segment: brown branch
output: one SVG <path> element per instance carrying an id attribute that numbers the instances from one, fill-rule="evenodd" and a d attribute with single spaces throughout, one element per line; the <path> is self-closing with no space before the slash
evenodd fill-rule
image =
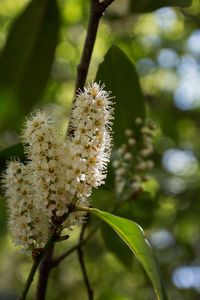
<path id="1" fill-rule="evenodd" d="M 51 260 L 53 255 L 54 245 L 53 243 L 51 246 L 44 257 L 40 265 L 39 270 L 39 275 L 37 289 L 36 296 L 36 300 L 44 300 L 46 295 L 47 284 L 49 276 L 49 274 L 51 270 Z"/>
<path id="2" fill-rule="evenodd" d="M 54 226 L 52 230 L 48 240 L 41 252 L 39 252 L 36 256 L 33 264 L 27 279 L 24 289 L 23 289 L 21 297 L 17 298 L 20 300 L 25 300 L 30 287 L 33 280 L 34 280 L 34 276 L 40 263 L 42 259 L 45 255 L 53 243 L 58 230 L 59 230 L 60 225 L 54 225 Z"/>
<path id="3" fill-rule="evenodd" d="M 77 74 L 76 85 L 75 90 L 82 89 L 84 87 L 89 67 L 93 49 L 94 47 L 97 32 L 100 19 L 103 13 L 101 9 L 100 8 L 99 1 L 95 0 L 90 0 L 90 16 L 88 26 L 87 33 L 85 41 L 81 58 L 79 65 L 77 67 Z"/>
<path id="4" fill-rule="evenodd" d="M 83 251 L 81 247 L 78 247 L 77 250 L 79 260 L 81 268 L 83 275 L 84 281 L 87 291 L 89 300 L 93 300 L 93 291 L 90 285 L 89 279 L 87 273 L 85 264 L 84 260 L 84 256 Z M 85 223 L 82 228 L 80 235 L 79 242 L 83 241 L 84 234 L 86 227 L 87 224 Z"/>
<path id="5" fill-rule="evenodd" d="M 82 54 L 80 62 L 77 68 L 77 73 L 76 86 L 75 90 L 82 89 L 84 87 L 90 63 L 93 50 L 96 38 L 96 36 L 100 19 L 108 6 L 115 0 L 106 0 L 102 2 L 100 2 L 97 0 L 90 0 L 90 15 L 87 32 Z"/>
<path id="6" fill-rule="evenodd" d="M 104 11 L 108 8 L 107 7 L 111 5 L 114 0 L 104 0 L 103 2 L 99 3 L 102 8 L 103 12 Z"/>

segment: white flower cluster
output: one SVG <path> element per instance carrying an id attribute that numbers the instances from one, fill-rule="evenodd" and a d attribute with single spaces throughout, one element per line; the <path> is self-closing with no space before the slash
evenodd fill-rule
<path id="1" fill-rule="evenodd" d="M 70 231 L 72 226 L 79 224 L 85 221 L 85 212 L 75 211 L 70 212 L 66 218 L 68 212 L 71 205 L 85 206 L 89 206 L 89 198 L 92 192 L 92 187 L 97 187 L 103 183 L 106 176 L 106 168 L 109 161 L 111 141 L 111 128 L 113 116 L 113 110 L 109 96 L 109 93 L 102 89 L 104 87 L 94 83 L 77 94 L 75 103 L 72 113 L 72 118 L 70 123 L 73 128 L 73 135 L 66 140 L 58 135 L 58 131 L 48 115 L 39 111 L 26 122 L 22 137 L 26 152 L 28 156 L 28 163 L 25 165 L 16 161 L 10 162 L 3 177 L 3 182 L 6 190 L 5 194 L 8 200 L 9 212 L 9 227 L 12 238 L 17 245 L 22 245 L 26 251 L 39 247 L 46 242 L 49 231 L 52 225 L 51 220 L 57 218 L 62 219 L 62 228 L 67 227 Z"/>
<path id="2" fill-rule="evenodd" d="M 125 134 L 128 140 L 126 145 L 124 144 L 117 150 L 116 157 L 113 163 L 113 167 L 115 168 L 115 173 L 116 191 L 118 195 L 122 195 L 126 190 L 129 190 L 129 195 L 131 192 L 135 193 L 142 190 L 142 182 L 150 180 L 148 176 L 147 177 L 147 172 L 153 168 L 154 162 L 148 158 L 153 152 L 153 132 L 157 127 L 150 121 L 143 122 L 141 118 L 136 118 L 135 123 L 137 128 L 135 132 L 131 129 L 126 129 Z"/>
<path id="3" fill-rule="evenodd" d="M 65 188 L 69 193 L 78 198 L 77 203 L 80 205 L 87 205 L 88 199 L 92 192 L 92 187 L 97 187 L 102 184 L 104 184 L 104 179 L 106 178 L 107 166 L 109 160 L 111 148 L 111 129 L 113 117 L 113 113 L 112 102 L 107 91 L 103 90 L 104 86 L 100 86 L 98 83 L 94 83 L 86 88 L 84 88 L 84 92 L 78 92 L 76 96 L 75 103 L 72 114 L 70 125 L 73 129 L 73 137 L 70 137 L 67 143 L 70 159 L 67 164 L 66 168 L 67 172 L 66 176 L 67 180 Z M 78 215 L 74 211 L 71 216 Z M 65 221 L 68 222 L 69 218 Z"/>
<path id="4" fill-rule="evenodd" d="M 12 238 L 15 245 L 19 245 L 23 246 L 23 250 L 28 252 L 35 247 L 41 247 L 42 243 L 46 241 L 48 235 L 49 227 L 49 222 L 46 214 L 37 209 L 36 205 L 34 201 L 32 177 L 31 170 L 28 166 L 21 163 L 17 161 L 10 161 L 8 165 L 4 175 L 4 179 L 5 195 L 9 201 L 8 202 L 9 216 L 8 227 Z"/>

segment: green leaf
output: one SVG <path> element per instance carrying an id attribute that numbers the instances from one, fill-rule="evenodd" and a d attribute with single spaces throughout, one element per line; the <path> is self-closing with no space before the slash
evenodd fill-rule
<path id="1" fill-rule="evenodd" d="M 149 227 L 152 222 L 154 214 L 154 210 L 155 204 L 150 193 L 145 192 L 135 199 L 131 201 L 126 201 L 122 206 L 117 209 L 118 216 L 128 218 L 134 220 L 138 223 L 144 228 Z M 128 271 L 132 271 L 133 261 L 133 256 L 129 250 L 119 237 L 118 238 L 112 229 L 104 225 L 101 230 L 102 235 L 104 243 L 107 249 L 116 256 L 119 260 L 125 267 Z M 101 204 L 101 199 L 105 199 L 104 198 L 103 194 L 100 199 L 96 200 L 96 204 L 99 201 Z M 98 193 L 96 191 L 95 197 L 99 198 L 98 197 Z M 100 189 L 96 190 L 100 192 Z"/>
<path id="2" fill-rule="evenodd" d="M 105 56 L 104 61 L 100 65 L 97 73 L 96 80 L 97 82 L 100 81 L 106 85 L 106 89 L 112 91 L 111 96 L 115 96 L 114 102 L 116 102 L 115 106 L 115 119 L 113 127 L 114 137 L 114 142 L 115 146 L 119 147 L 122 143 L 126 141 L 124 133 L 125 129 L 130 128 L 134 128 L 134 121 L 136 117 L 141 117 L 143 120 L 145 117 L 145 104 L 144 99 L 139 82 L 139 78 L 134 65 L 132 61 L 128 57 L 121 49 L 116 46 L 112 46 L 108 51 Z"/>
<path id="3" fill-rule="evenodd" d="M 114 232 L 111 228 L 103 224 L 102 223 L 101 231 L 102 237 L 105 245 L 107 249 L 117 257 L 117 258 L 123 265 L 128 271 L 132 271 L 133 267 L 133 258 L 134 258 L 131 252 L 128 248 L 123 242 Z"/>
<path id="4" fill-rule="evenodd" d="M 187 7 L 191 5 L 192 4 L 192 0 L 136 0 L 138 1 L 132 0 L 131 3 L 131 11 L 134 13 L 141 13 L 150 12 L 158 9 L 162 7 L 172 6 L 173 7 Z"/>
<path id="5" fill-rule="evenodd" d="M 55 50 L 58 40 L 59 19 L 60 19 L 56 0 L 32 0 L 24 11 L 14 22 L 12 26 L 5 46 L 0 57 L 0 67 L 1 71 L 0 76 L 0 100 L 3 110 L 0 114 L 0 119 L 6 122 L 7 118 L 6 112 L 18 111 L 17 115 L 12 114 L 13 120 L 13 124 L 21 113 L 26 114 L 37 102 L 39 100 L 49 78 Z"/>
<path id="6" fill-rule="evenodd" d="M 115 230 L 115 231 L 127 245 L 130 249 L 136 256 L 144 268 L 146 272 L 153 284 L 157 297 L 157 299 L 162 300 L 166 300 L 167 296 L 165 292 L 159 268 L 153 252 L 149 243 L 143 232 L 142 228 L 136 223 L 130 220 L 120 217 L 114 215 L 106 212 L 104 212 L 94 208 L 81 208 L 77 208 L 77 209 L 86 211 L 96 216 L 101 219 Z"/>

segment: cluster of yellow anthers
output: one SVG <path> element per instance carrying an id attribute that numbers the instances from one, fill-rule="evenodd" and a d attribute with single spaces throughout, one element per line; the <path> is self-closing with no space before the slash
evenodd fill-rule
<path id="1" fill-rule="evenodd" d="M 92 188 L 103 184 L 106 176 L 107 164 L 109 160 L 111 141 L 111 128 L 113 116 L 113 110 L 108 92 L 102 89 L 105 87 L 95 83 L 93 83 L 77 93 L 70 124 L 73 128 L 73 136 L 67 138 L 67 140 L 61 137 L 50 117 L 44 112 L 38 111 L 36 114 L 26 121 L 22 137 L 25 149 L 28 156 L 28 161 L 26 165 L 16 161 L 9 162 L 6 170 L 3 176 L 3 182 L 5 189 L 5 194 L 8 200 L 9 214 L 9 225 L 10 233 L 14 243 L 23 247 L 22 250 L 29 253 L 35 248 L 43 246 L 47 239 L 51 225 L 52 214 L 57 217 L 61 217 L 67 214 L 72 203 L 79 206 L 88 206 Z M 74 225 L 84 222 L 85 218 L 85 212 L 72 211 L 62 223 L 62 227 L 71 230 Z"/>
<path id="2" fill-rule="evenodd" d="M 147 174 L 153 167 L 155 163 L 148 158 L 153 152 L 153 132 L 157 127 L 150 121 L 143 121 L 139 118 L 136 118 L 135 121 L 136 128 L 136 132 L 130 129 L 125 129 L 125 134 L 127 137 L 127 144 L 123 144 L 117 151 L 115 159 L 113 163 L 115 170 L 116 191 L 119 196 L 127 190 L 134 192 L 132 193 L 142 190 L 142 182 L 150 180 Z"/>

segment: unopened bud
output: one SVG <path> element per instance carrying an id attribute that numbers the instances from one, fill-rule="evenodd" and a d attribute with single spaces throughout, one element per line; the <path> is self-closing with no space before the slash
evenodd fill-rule
<path id="1" fill-rule="evenodd" d="M 144 162 L 140 162 L 139 164 L 134 167 L 139 171 L 143 171 L 146 170 L 147 166 L 148 165 Z"/>
<path id="2" fill-rule="evenodd" d="M 144 157 L 145 157 L 149 156 L 152 152 L 151 149 L 147 149 L 149 148 L 141 150 L 140 154 Z"/>
<path id="3" fill-rule="evenodd" d="M 119 168 L 121 165 L 120 161 L 116 160 L 113 162 L 113 167 L 115 168 Z"/>
<path id="4" fill-rule="evenodd" d="M 140 176 L 137 175 L 133 176 L 133 180 L 132 178 L 133 182 L 140 182 L 141 180 Z"/>
<path id="5" fill-rule="evenodd" d="M 146 165 L 148 169 L 152 169 L 154 166 L 154 162 L 152 160 L 148 160 L 146 163 Z"/>
<path id="6" fill-rule="evenodd" d="M 136 140 L 134 138 L 130 138 L 128 141 L 128 143 L 130 146 L 134 146 L 136 144 Z"/>
<path id="7" fill-rule="evenodd" d="M 132 154 L 128 152 L 124 154 L 124 160 L 128 160 L 127 161 L 132 159 Z"/>
<path id="8" fill-rule="evenodd" d="M 142 123 L 142 119 L 141 118 L 137 118 L 136 117 L 135 122 L 137 125 L 141 125 Z"/>
<path id="9" fill-rule="evenodd" d="M 142 179 L 143 182 L 148 182 L 150 179 L 150 177 L 148 176 L 143 176 Z"/>
<path id="10" fill-rule="evenodd" d="M 127 148 L 127 145 L 123 144 L 122 144 L 120 148 L 119 147 L 118 152 L 120 155 L 124 154 Z"/>
<path id="11" fill-rule="evenodd" d="M 116 170 L 116 175 L 118 176 L 122 176 L 126 174 L 126 169 L 124 168 L 120 168 Z"/>
<path id="12" fill-rule="evenodd" d="M 131 185 L 131 187 L 132 187 L 134 191 L 138 191 L 141 187 L 141 185 L 139 183 L 135 182 L 134 181 Z"/>
<path id="13" fill-rule="evenodd" d="M 129 137 L 133 136 L 134 132 L 132 131 L 134 130 L 128 129 L 125 130 L 125 135 Z"/>

